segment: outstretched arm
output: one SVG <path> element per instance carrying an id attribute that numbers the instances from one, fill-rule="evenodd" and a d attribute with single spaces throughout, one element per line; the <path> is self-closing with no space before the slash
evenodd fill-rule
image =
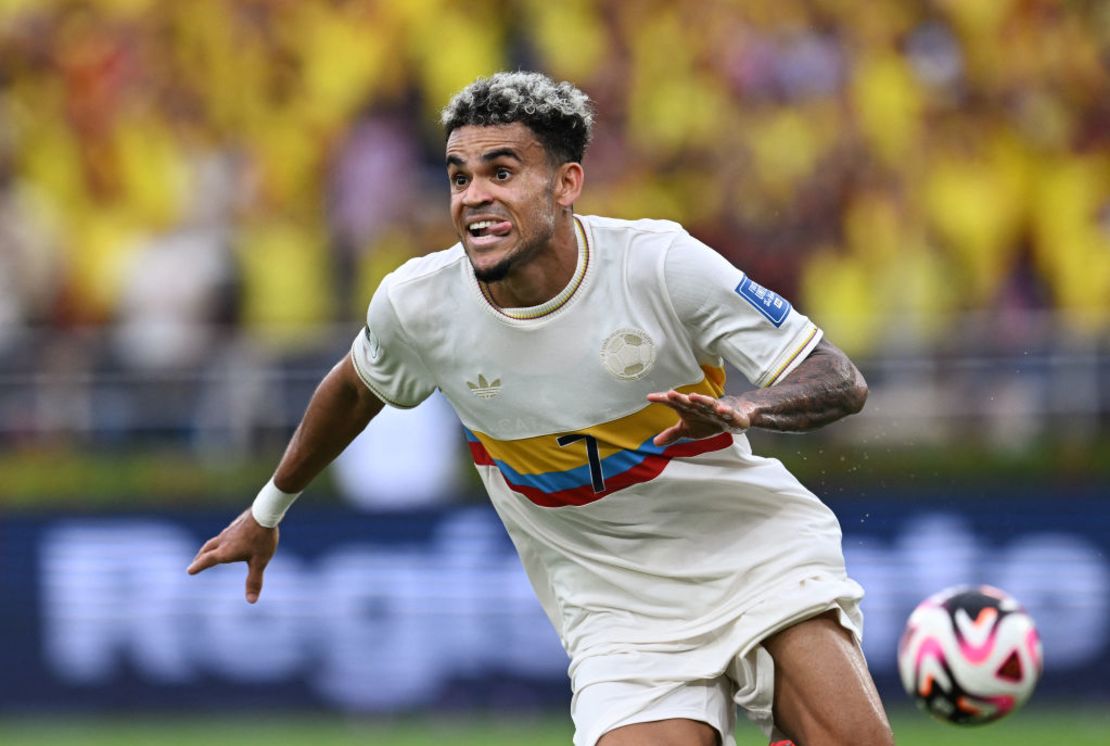
<path id="1" fill-rule="evenodd" d="M 273 477 L 273 485 L 285 493 L 299 493 L 350 444 L 384 405 L 359 379 L 348 354 L 326 375 L 313 394 L 303 418 L 293 435 Z M 242 561 L 247 562 L 246 600 L 250 603 L 256 602 L 261 591 L 264 570 L 278 547 L 278 526 L 270 528 L 257 523 L 249 507 L 221 532 L 203 545 L 188 568 L 189 574 L 195 574 L 218 564 Z"/>
<path id="2" fill-rule="evenodd" d="M 358 376 L 349 353 L 324 378 L 311 398 L 304 416 L 292 437 L 274 475 L 275 486 L 286 492 L 300 492 L 355 439 L 385 404 L 371 392 Z"/>
<path id="3" fill-rule="evenodd" d="M 802 432 L 818 428 L 861 410 L 867 398 L 868 388 L 862 374 L 845 354 L 829 342 L 822 340 L 813 350 L 781 383 L 769 388 L 753 390 L 737 396 L 727 396 L 717 399 L 699 394 L 683 394 L 673 390 L 647 395 L 650 401 L 669 406 L 679 414 L 680 421 L 654 438 L 655 445 L 666 445 L 682 438 L 704 438 L 726 430 L 741 431 L 753 427 L 790 432 Z"/>

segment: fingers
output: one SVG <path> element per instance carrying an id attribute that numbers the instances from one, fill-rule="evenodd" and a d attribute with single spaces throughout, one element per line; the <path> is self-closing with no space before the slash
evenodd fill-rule
<path id="1" fill-rule="evenodd" d="M 219 563 L 216 552 L 220 545 L 219 536 L 210 539 L 202 546 L 187 569 L 188 574 L 194 575 Z"/>
<path id="2" fill-rule="evenodd" d="M 214 554 L 210 553 L 198 553 L 187 569 L 187 574 L 194 575 L 219 563 Z"/>
<path id="3" fill-rule="evenodd" d="M 218 564 L 246 561 L 248 566 L 245 594 L 248 603 L 257 603 L 263 584 L 263 573 L 277 547 L 278 533 L 277 528 L 264 528 L 252 521 L 247 520 L 249 508 L 215 537 L 205 542 L 187 569 L 189 575 L 194 575 Z"/>
<path id="4" fill-rule="evenodd" d="M 679 440 L 686 434 L 687 430 L 685 424 L 681 421 L 661 432 L 653 438 L 653 443 L 658 446 L 666 446 Z"/>
<path id="5" fill-rule="evenodd" d="M 658 446 L 668 445 L 684 437 L 703 438 L 722 431 L 741 432 L 751 426 L 748 417 L 729 403 L 707 395 L 694 393 L 686 394 L 672 390 L 665 392 L 657 392 L 646 395 L 649 401 L 667 406 L 679 414 L 681 422 L 662 432 L 653 439 L 653 443 Z"/>
<path id="6" fill-rule="evenodd" d="M 695 416 L 701 414 L 701 409 L 692 402 L 688 396 L 677 391 L 671 390 L 672 391 L 648 394 L 647 399 L 652 402 L 662 404 L 669 407 L 677 412 L 681 415 L 688 415 Z"/>
<path id="7" fill-rule="evenodd" d="M 252 604 L 256 603 L 262 590 L 264 569 L 269 562 L 265 559 L 255 557 L 248 561 L 248 573 L 245 586 L 245 594 L 247 602 Z"/>
<path id="8" fill-rule="evenodd" d="M 218 564 L 243 560 L 243 557 L 225 557 L 220 552 L 221 546 L 217 539 L 212 539 L 205 543 L 187 569 L 188 574 L 194 575 Z M 246 582 L 245 596 L 248 603 L 256 603 L 262 590 L 264 569 L 268 563 L 269 558 L 256 555 L 247 559 L 248 571 Z"/>
<path id="9" fill-rule="evenodd" d="M 715 416 L 721 408 L 731 412 L 731 408 L 712 397 L 694 393 L 688 395 L 672 390 L 664 393 L 652 393 L 647 396 L 649 401 L 669 406 L 682 414 L 687 414 L 697 416 Z"/>
<path id="10" fill-rule="evenodd" d="M 695 393 L 691 394 L 687 397 L 691 407 L 695 410 L 703 414 L 720 416 L 722 412 L 732 412 L 732 408 L 715 398 Z"/>
<path id="11" fill-rule="evenodd" d="M 222 545 L 218 545 L 206 551 L 199 552 L 187 569 L 188 574 L 194 575 L 215 565 L 244 560 L 245 558 L 241 556 L 229 556 L 228 553 Z"/>
<path id="12" fill-rule="evenodd" d="M 225 541 L 225 533 L 221 534 L 208 540 L 201 548 L 187 569 L 188 574 L 196 574 L 218 564 L 227 563 L 248 559 L 244 554 L 236 552 L 232 545 Z"/>
<path id="13" fill-rule="evenodd" d="M 672 389 L 666 392 L 661 392 L 649 393 L 647 397 L 649 401 L 668 405 L 689 406 L 690 401 L 688 396 Z"/>
<path id="14" fill-rule="evenodd" d="M 724 400 L 700 394 L 693 393 L 688 396 L 692 406 L 702 415 L 719 423 L 728 430 L 741 431 L 750 428 L 750 419 L 746 414 Z"/>

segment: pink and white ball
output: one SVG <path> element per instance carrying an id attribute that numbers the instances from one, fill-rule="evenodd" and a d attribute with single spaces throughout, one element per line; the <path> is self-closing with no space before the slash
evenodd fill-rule
<path id="1" fill-rule="evenodd" d="M 960 725 L 982 724 L 996 720 L 1019 708 L 1032 694 L 1043 668 L 1042 645 L 1033 619 L 1015 599 L 1002 590 L 986 585 L 949 588 L 930 597 L 917 606 L 908 620 L 898 648 L 898 668 L 904 688 L 917 704 L 939 720 Z"/>

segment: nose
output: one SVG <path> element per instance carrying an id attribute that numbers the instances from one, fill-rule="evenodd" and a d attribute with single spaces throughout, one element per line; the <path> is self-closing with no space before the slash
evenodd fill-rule
<path id="1" fill-rule="evenodd" d="M 482 206 L 489 203 L 492 199 L 489 192 L 484 183 L 481 179 L 471 179 L 462 195 L 462 202 L 465 206 L 470 207 Z"/>

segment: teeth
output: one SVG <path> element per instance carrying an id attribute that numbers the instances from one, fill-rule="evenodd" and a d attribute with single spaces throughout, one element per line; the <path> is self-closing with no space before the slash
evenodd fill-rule
<path id="1" fill-rule="evenodd" d="M 472 231 L 481 230 L 488 228 L 495 224 L 496 221 L 488 220 L 471 223 L 467 228 Z"/>

